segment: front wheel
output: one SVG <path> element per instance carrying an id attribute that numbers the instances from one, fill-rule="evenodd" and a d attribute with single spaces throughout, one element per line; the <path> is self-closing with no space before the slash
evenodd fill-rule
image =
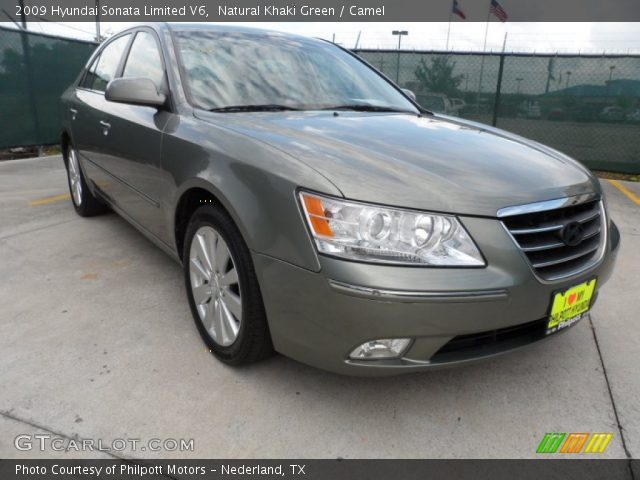
<path id="1" fill-rule="evenodd" d="M 185 238 L 183 255 L 184 273 L 190 307 L 200 335 L 215 356 L 227 364 L 240 365 L 252 363 L 270 355 L 273 350 L 260 290 L 249 251 L 237 227 L 227 213 L 218 206 L 206 205 L 197 209 L 190 221 Z"/>
<path id="2" fill-rule="evenodd" d="M 72 202 L 76 211 L 80 216 L 87 217 L 97 215 L 107 210 L 106 205 L 93 195 L 90 191 L 84 176 L 80 167 L 77 150 L 70 145 L 67 150 L 66 163 L 69 189 Z"/>

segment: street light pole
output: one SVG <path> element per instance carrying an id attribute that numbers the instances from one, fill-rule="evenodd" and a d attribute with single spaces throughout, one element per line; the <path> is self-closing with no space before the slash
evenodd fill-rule
<path id="1" fill-rule="evenodd" d="M 405 30 L 394 30 L 393 32 L 392 30 L 392 35 L 397 35 L 398 37 L 398 47 L 397 56 L 396 77 L 396 84 L 399 84 L 399 79 L 400 59 L 401 39 L 403 35 L 408 35 L 409 32 Z"/>
<path id="2" fill-rule="evenodd" d="M 521 83 L 523 80 L 523 78 L 516 78 L 517 86 L 517 94 L 520 94 L 521 88 Z"/>
<path id="3" fill-rule="evenodd" d="M 613 80 L 612 79 L 613 72 L 616 67 L 614 66 L 616 65 L 612 65 L 608 68 L 610 69 L 609 81 Z"/>
<path id="4" fill-rule="evenodd" d="M 571 71 L 567 71 L 566 74 L 566 84 L 565 88 L 568 88 L 569 86 L 570 78 L 572 73 Z"/>

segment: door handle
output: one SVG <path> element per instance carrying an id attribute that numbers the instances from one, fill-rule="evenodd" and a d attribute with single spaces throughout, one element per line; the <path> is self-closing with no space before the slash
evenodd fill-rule
<path id="1" fill-rule="evenodd" d="M 72 108 L 69 109 L 69 110 L 71 114 L 71 120 L 75 120 L 77 116 L 78 112 L 76 109 Z"/>
<path id="2" fill-rule="evenodd" d="M 99 122 L 103 129 L 103 133 L 105 136 L 108 135 L 109 131 L 111 127 L 111 124 L 105 121 L 101 121 Z"/>

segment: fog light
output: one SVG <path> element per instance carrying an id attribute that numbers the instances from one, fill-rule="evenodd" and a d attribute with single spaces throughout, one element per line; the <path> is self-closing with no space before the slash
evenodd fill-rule
<path id="1" fill-rule="evenodd" d="M 351 352 L 350 357 L 352 359 L 384 359 L 400 357 L 407 349 L 412 339 L 405 338 L 403 339 L 380 339 L 366 342 L 355 349 Z"/>

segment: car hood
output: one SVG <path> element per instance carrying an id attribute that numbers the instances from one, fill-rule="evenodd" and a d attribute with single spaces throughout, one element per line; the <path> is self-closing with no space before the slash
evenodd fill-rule
<path id="1" fill-rule="evenodd" d="M 341 191 L 346 198 L 388 205 L 468 215 L 495 216 L 498 210 L 505 207 L 600 191 L 599 183 L 583 166 L 559 152 L 500 130 L 482 125 L 441 116 L 350 112 L 274 112 L 218 114 L 198 111 L 196 117 L 246 135 L 276 147 L 321 173 Z"/>

